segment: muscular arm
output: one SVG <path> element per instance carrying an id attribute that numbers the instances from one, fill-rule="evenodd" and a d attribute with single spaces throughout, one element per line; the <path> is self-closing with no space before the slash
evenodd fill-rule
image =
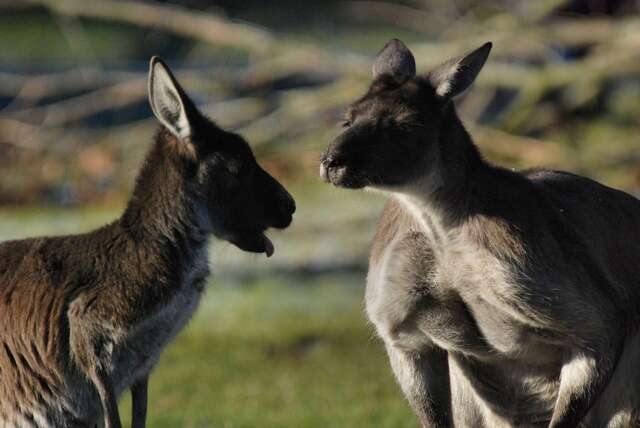
<path id="1" fill-rule="evenodd" d="M 426 332 L 422 330 L 422 324 L 430 322 L 423 314 L 431 309 L 437 310 L 431 303 L 431 268 L 433 257 L 422 233 L 409 233 L 387 243 L 389 247 L 380 258 L 371 263 L 367 291 L 367 310 L 380 335 L 384 339 L 391 366 L 405 396 L 415 412 L 424 428 L 447 427 L 451 426 L 451 401 L 448 360 L 447 352 L 437 346 Z"/>
<path id="2" fill-rule="evenodd" d="M 446 352 L 436 347 L 420 353 L 412 353 L 400 350 L 391 346 L 387 346 L 387 350 L 393 371 L 407 399 L 417 415 L 423 428 L 448 427 L 452 425 L 451 421 L 449 371 Z"/>
<path id="3" fill-rule="evenodd" d="M 586 269 L 591 280 L 585 278 L 580 287 L 576 286 L 577 281 L 566 284 L 562 289 L 563 294 L 547 302 L 551 315 L 542 330 L 548 330 L 550 339 L 565 349 L 560 374 L 560 385 L 550 424 L 550 428 L 571 427 L 579 426 L 613 376 L 624 345 L 626 329 L 626 316 L 623 307 L 616 301 L 613 284 L 609 283 L 594 265 Z M 608 285 L 596 287 L 596 283 Z"/>
<path id="4" fill-rule="evenodd" d="M 620 354 L 621 339 L 618 343 L 612 343 L 610 347 L 587 352 L 581 351 L 575 351 L 571 352 L 562 368 L 560 378 L 560 387 L 549 428 L 577 427 L 591 408 L 606 386 L 613 374 Z"/>

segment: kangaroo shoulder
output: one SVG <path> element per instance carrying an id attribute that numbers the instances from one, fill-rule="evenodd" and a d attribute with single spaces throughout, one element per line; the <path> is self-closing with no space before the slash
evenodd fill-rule
<path id="1" fill-rule="evenodd" d="M 370 260 L 370 265 L 374 265 L 380 262 L 383 257 L 385 251 L 391 243 L 410 231 L 412 222 L 410 215 L 406 213 L 405 209 L 392 197 L 387 203 L 379 220 L 376 232 L 373 239 L 372 244 Z"/>

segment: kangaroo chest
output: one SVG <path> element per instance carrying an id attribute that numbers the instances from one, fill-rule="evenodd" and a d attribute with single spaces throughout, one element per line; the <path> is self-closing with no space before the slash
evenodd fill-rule
<path id="1" fill-rule="evenodd" d="M 435 242 L 423 232 L 408 232 L 395 238 L 388 244 L 378 262 L 370 266 L 366 294 L 367 313 L 386 345 L 402 352 L 419 353 L 428 347 L 436 346 L 449 352 L 453 394 L 462 396 L 470 394 L 487 421 L 498 421 L 495 410 L 513 420 L 547 420 L 556 396 L 558 371 L 561 354 L 558 349 L 545 343 L 539 331 L 531 326 L 518 304 L 519 285 L 504 266 L 490 254 L 463 241 L 442 252 L 434 248 Z"/>
<path id="2" fill-rule="evenodd" d="M 197 251 L 192 263 L 185 270 L 182 276 L 183 280 L 170 300 L 156 311 L 129 334 L 122 344 L 114 349 L 114 368 L 113 377 L 118 393 L 130 387 L 132 383 L 148 374 L 157 362 L 161 353 L 170 342 L 186 325 L 193 315 L 197 308 L 204 292 L 205 281 L 209 274 L 208 257 L 208 252 L 205 246 Z"/>
<path id="3" fill-rule="evenodd" d="M 526 285 L 520 284 L 507 266 L 487 251 L 461 238 L 456 238 L 445 248 L 437 249 L 438 242 L 423 232 L 408 232 L 398 236 L 387 245 L 378 263 L 370 266 L 366 295 L 367 313 L 382 337 L 399 347 L 414 351 L 429 344 L 434 344 L 444 349 L 483 359 L 502 358 L 537 361 L 556 361 L 556 351 L 544 344 L 538 330 L 529 323 L 526 312 L 520 305 L 520 295 L 527 292 Z"/>

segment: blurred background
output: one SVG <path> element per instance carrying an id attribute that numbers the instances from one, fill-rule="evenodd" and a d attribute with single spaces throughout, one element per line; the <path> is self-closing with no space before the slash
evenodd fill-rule
<path id="1" fill-rule="evenodd" d="M 385 199 L 378 195 L 334 189 L 317 180 L 318 156 L 335 134 L 345 105 L 366 91 L 373 57 L 390 37 L 399 37 L 411 47 L 422 71 L 492 39 L 495 49 L 474 87 L 459 103 L 459 111 L 487 158 L 513 168 L 545 166 L 583 174 L 638 195 L 640 191 L 640 0 L 365 0 L 343 1 L 181 0 L 150 2 L 110 0 L 0 0 L 0 239 L 84 231 L 116 218 L 123 209 L 137 171 L 157 127 L 146 101 L 146 72 L 151 54 L 166 58 L 191 97 L 220 125 L 238 131 L 250 141 L 260 162 L 289 188 L 299 204 L 292 228 L 273 236 L 277 254 L 271 259 L 245 254 L 228 244 L 215 242 L 212 254 L 214 276 L 197 316 L 164 355 L 151 381 L 149 427 L 411 427 L 418 426 L 390 373 L 384 350 L 364 318 L 363 294 L 369 241 Z M 124 396 L 120 410 L 128 424 L 130 400 Z"/>

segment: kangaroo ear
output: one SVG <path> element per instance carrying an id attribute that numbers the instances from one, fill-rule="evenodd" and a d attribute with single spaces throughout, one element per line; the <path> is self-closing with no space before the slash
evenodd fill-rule
<path id="1" fill-rule="evenodd" d="M 403 42 L 397 39 L 393 39 L 388 42 L 378 54 L 372 68 L 373 77 L 376 79 L 384 75 L 388 76 L 399 83 L 403 83 L 416 75 L 416 66 L 414 57 L 410 50 L 405 46 Z"/>
<path id="2" fill-rule="evenodd" d="M 481 70 L 487 59 L 492 46 L 492 42 L 488 42 L 466 55 L 450 60 L 439 66 L 429 73 L 428 77 L 435 89 L 437 95 L 445 99 L 449 99 L 458 95 L 467 89 L 473 82 Z"/>
<path id="3" fill-rule="evenodd" d="M 148 84 L 149 101 L 152 110 L 157 119 L 171 132 L 180 139 L 189 139 L 192 135 L 192 121 L 197 111 L 193 103 L 188 97 L 175 78 L 166 64 L 159 57 L 153 56 L 150 61 Z"/>

